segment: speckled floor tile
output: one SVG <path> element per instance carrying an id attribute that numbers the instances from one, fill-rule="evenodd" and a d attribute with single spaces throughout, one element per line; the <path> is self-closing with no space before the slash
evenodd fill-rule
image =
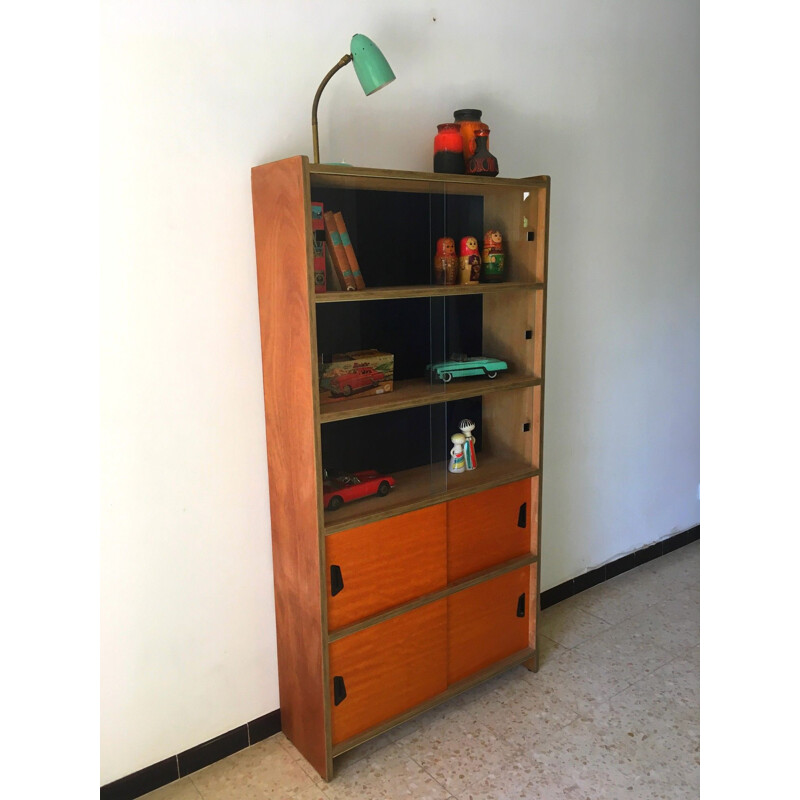
<path id="1" fill-rule="evenodd" d="M 540 632 L 538 636 L 539 658 L 539 671 L 545 669 L 550 661 L 557 658 L 566 648 Z"/>
<path id="2" fill-rule="evenodd" d="M 322 787 L 314 786 L 309 788 L 286 794 L 281 796 L 281 800 L 330 800 L 328 795 L 323 791 Z"/>
<path id="3" fill-rule="evenodd" d="M 608 630 L 611 626 L 603 620 L 581 609 L 577 597 L 571 597 L 541 612 L 539 624 L 539 633 L 567 648 L 572 648 L 584 641 Z"/>
<path id="4" fill-rule="evenodd" d="M 192 781 L 190 775 L 179 780 L 169 784 L 154 791 L 141 796 L 141 800 L 202 800 L 202 797 Z"/>
<path id="5" fill-rule="evenodd" d="M 631 620 L 627 620 L 612 627 L 602 635 L 586 641 L 576 647 L 575 652 L 583 657 L 590 659 L 597 667 L 608 671 L 610 680 L 631 684 L 673 659 L 676 654 L 655 644 L 650 636 L 636 630 Z"/>
<path id="6" fill-rule="evenodd" d="M 566 651 L 545 670 L 524 677 L 534 690 L 549 698 L 555 698 L 579 713 L 583 713 L 599 702 L 605 701 L 641 678 L 642 673 L 636 661 L 624 658 L 621 654 L 613 650 L 601 650 L 596 645 L 592 653 L 586 654 L 578 648 Z M 665 653 L 659 659 L 659 665 L 670 657 Z"/>
<path id="7" fill-rule="evenodd" d="M 479 720 L 501 739 L 525 750 L 536 749 L 543 740 L 572 721 L 578 716 L 576 710 L 560 697 L 548 694 L 533 683 L 529 683 L 525 676 L 520 674 L 517 680 L 498 689 L 483 700 Z"/>
<path id="8" fill-rule="evenodd" d="M 228 800 L 232 797 L 242 800 L 280 800 L 298 793 L 315 787 L 314 781 L 302 768 L 299 760 L 292 757 L 283 744 L 273 737 L 232 755 L 189 776 L 204 800 Z"/>
<path id="9" fill-rule="evenodd" d="M 619 586 L 611 586 L 607 582 L 598 585 L 576 595 L 572 598 L 576 607 L 613 625 L 644 611 L 651 605 L 650 598 L 646 598 L 634 591 L 628 591 Z"/>
<path id="10" fill-rule="evenodd" d="M 480 723 L 474 723 L 467 726 L 453 722 L 444 717 L 397 742 L 397 747 L 423 768 L 456 797 L 470 787 L 469 776 L 471 765 L 483 763 L 490 753 L 494 757 L 502 757 L 503 750 L 507 747 L 488 727 Z"/>
<path id="11" fill-rule="evenodd" d="M 625 593 L 636 597 L 637 603 L 649 606 L 670 599 L 675 591 L 675 581 L 662 571 L 649 568 L 652 561 L 648 563 L 629 571 L 623 573 L 602 584 L 614 590 L 620 590 Z"/>
<path id="12" fill-rule="evenodd" d="M 661 606 L 654 606 L 642 613 L 619 624 L 615 632 L 615 636 L 626 636 L 633 642 L 657 646 L 677 656 L 682 654 L 686 649 L 695 647 L 699 644 L 700 638 L 699 605 L 693 604 L 696 610 L 689 611 L 672 601 L 667 601 Z"/>
<path id="13" fill-rule="evenodd" d="M 392 744 L 372 755 L 344 766 L 338 770 L 332 781 L 322 788 L 328 800 L 356 800 L 360 798 L 372 800 L 405 800 L 410 797 L 416 800 L 448 800 L 452 795 L 396 745 Z"/>

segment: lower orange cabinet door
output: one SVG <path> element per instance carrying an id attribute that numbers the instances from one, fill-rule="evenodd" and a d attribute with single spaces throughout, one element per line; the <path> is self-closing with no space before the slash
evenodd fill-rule
<path id="1" fill-rule="evenodd" d="M 332 740 L 334 744 L 342 742 L 443 692 L 447 686 L 447 601 L 443 598 L 329 644 L 329 658 Z"/>
<path id="2" fill-rule="evenodd" d="M 448 556 L 448 580 L 452 581 L 531 552 L 531 485 L 530 478 L 447 502 Z"/>
<path id="3" fill-rule="evenodd" d="M 447 581 L 446 507 L 443 503 L 333 534 L 325 538 L 329 630 L 334 630 L 444 587 Z"/>
<path id="4" fill-rule="evenodd" d="M 530 567 L 524 567 L 452 595 L 448 597 L 448 683 L 455 683 L 488 666 L 528 647 L 530 612 Z"/>

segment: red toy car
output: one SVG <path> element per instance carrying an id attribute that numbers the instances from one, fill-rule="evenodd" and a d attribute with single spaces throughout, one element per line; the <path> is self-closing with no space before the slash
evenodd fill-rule
<path id="1" fill-rule="evenodd" d="M 374 470 L 367 470 L 354 473 L 340 475 L 334 478 L 329 478 L 326 470 L 324 477 L 323 488 L 323 503 L 325 508 L 329 510 L 335 510 L 341 507 L 344 503 L 374 495 L 386 496 L 395 484 L 395 480 L 392 476 L 383 475 Z"/>
<path id="2" fill-rule="evenodd" d="M 385 379 L 385 375 L 370 365 L 362 364 L 357 364 L 349 372 L 333 376 L 330 380 L 330 392 L 332 396 L 349 396 L 355 391 L 362 390 L 376 386 Z"/>

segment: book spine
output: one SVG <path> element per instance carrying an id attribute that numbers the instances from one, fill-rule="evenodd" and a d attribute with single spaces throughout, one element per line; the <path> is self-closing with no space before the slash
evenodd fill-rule
<path id="1" fill-rule="evenodd" d="M 324 213 L 324 217 L 326 237 L 326 242 L 331 252 L 333 262 L 340 284 L 349 291 L 356 291 L 356 284 L 351 272 L 346 252 L 341 242 L 340 235 L 337 228 L 333 212 L 328 211 Z"/>
<path id="2" fill-rule="evenodd" d="M 326 246 L 323 214 L 324 210 L 323 204 L 318 202 L 311 202 L 312 218 L 312 229 L 314 256 L 314 265 L 315 293 L 325 293 L 327 290 L 326 271 L 326 260 L 325 256 Z"/>
<path id="3" fill-rule="evenodd" d="M 345 287 L 340 285 L 336 268 L 333 261 L 331 248 L 326 247 L 325 250 L 327 285 L 332 292 L 343 291 Z"/>
<path id="4" fill-rule="evenodd" d="M 334 212 L 334 217 L 340 236 L 341 243 L 345 250 L 349 263 L 351 272 L 357 289 L 365 289 L 366 287 L 360 268 L 343 216 L 341 212 Z"/>

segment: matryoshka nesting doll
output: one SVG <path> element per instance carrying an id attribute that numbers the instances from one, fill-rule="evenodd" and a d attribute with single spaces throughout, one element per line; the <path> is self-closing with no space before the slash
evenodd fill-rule
<path id="1" fill-rule="evenodd" d="M 499 282 L 503 280 L 505 276 L 505 270 L 502 234 L 496 230 L 488 230 L 485 235 L 484 240 L 482 274 L 482 281 L 487 282 Z"/>
<path id="2" fill-rule="evenodd" d="M 434 259 L 434 270 L 436 283 L 451 285 L 456 283 L 457 267 L 457 260 L 455 252 L 455 243 L 453 238 L 448 237 L 438 238 L 436 252 Z"/>
<path id="3" fill-rule="evenodd" d="M 478 249 L 478 243 L 476 238 L 472 236 L 467 236 L 460 239 L 459 266 L 459 284 L 471 284 L 479 282 L 480 276 L 481 260 Z"/>

